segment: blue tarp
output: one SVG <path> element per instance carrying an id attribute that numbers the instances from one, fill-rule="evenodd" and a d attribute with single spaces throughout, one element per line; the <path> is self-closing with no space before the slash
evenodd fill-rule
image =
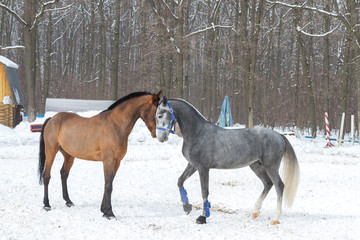
<path id="1" fill-rule="evenodd" d="M 229 127 L 233 126 L 232 119 L 230 104 L 227 96 L 225 96 L 221 109 L 221 112 L 217 123 L 216 124 L 221 127 Z"/>

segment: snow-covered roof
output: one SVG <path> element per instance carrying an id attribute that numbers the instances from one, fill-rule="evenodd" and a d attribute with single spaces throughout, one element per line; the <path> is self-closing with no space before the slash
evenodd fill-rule
<path id="1" fill-rule="evenodd" d="M 46 99 L 45 110 L 46 112 L 51 111 L 58 112 L 69 111 L 82 112 L 95 110 L 100 111 L 107 109 L 114 101 L 106 100 L 92 100 L 70 99 L 52 98 L 48 98 Z"/>
<path id="2" fill-rule="evenodd" d="M 17 64 L 5 57 L 0 55 L 0 62 L 7 66 L 8 67 L 18 69 L 19 66 Z"/>

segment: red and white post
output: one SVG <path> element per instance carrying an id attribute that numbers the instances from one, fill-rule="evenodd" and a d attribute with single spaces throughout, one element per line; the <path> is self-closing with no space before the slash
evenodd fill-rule
<path id="1" fill-rule="evenodd" d="M 328 144 L 327 142 L 326 147 L 331 147 L 335 146 L 331 143 L 330 134 L 330 130 L 328 117 L 328 113 L 326 111 L 325 113 L 325 117 L 326 133 L 326 137 L 328 140 Z"/>

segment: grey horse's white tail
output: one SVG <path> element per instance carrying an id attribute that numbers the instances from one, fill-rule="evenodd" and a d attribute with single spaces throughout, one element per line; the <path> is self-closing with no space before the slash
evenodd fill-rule
<path id="1" fill-rule="evenodd" d="M 282 136 L 286 143 L 286 147 L 285 152 L 283 156 L 283 179 L 285 187 L 284 188 L 284 192 L 285 202 L 288 207 L 291 207 L 293 203 L 295 197 L 299 182 L 299 166 L 297 158 L 293 148 L 290 143 L 286 137 L 282 135 Z"/>

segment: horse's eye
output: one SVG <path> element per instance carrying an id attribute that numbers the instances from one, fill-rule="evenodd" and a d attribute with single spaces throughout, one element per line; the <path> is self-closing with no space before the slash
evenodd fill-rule
<path id="1" fill-rule="evenodd" d="M 164 115 L 159 115 L 158 117 L 160 120 L 163 116 Z"/>

